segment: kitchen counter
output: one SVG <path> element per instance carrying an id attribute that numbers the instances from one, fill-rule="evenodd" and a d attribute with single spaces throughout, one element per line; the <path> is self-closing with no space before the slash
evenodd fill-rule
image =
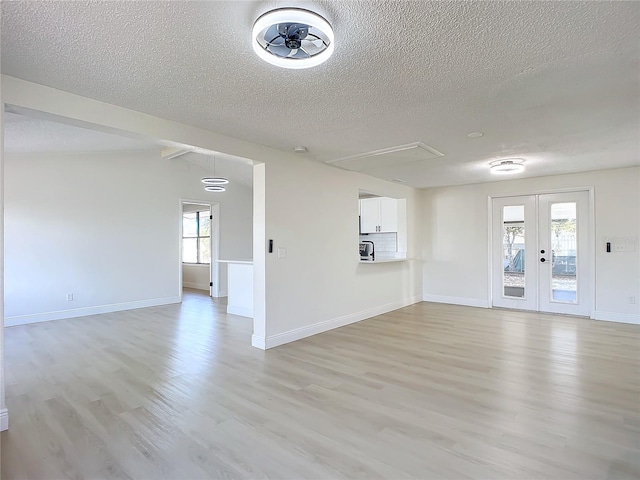
<path id="1" fill-rule="evenodd" d="M 403 262 L 407 261 L 406 253 L 392 252 L 381 252 L 375 254 L 375 260 L 360 260 L 360 263 L 365 264 L 391 263 L 394 262 Z"/>
<path id="2" fill-rule="evenodd" d="M 365 264 L 374 264 L 385 263 L 400 262 L 404 262 L 408 260 L 405 258 L 380 258 L 382 259 L 368 260 L 360 260 L 360 262 L 358 263 Z"/>

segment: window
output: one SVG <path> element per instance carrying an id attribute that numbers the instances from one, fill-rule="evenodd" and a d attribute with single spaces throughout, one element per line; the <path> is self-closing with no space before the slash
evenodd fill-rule
<path id="1" fill-rule="evenodd" d="M 203 264 L 210 264 L 211 258 L 210 246 L 211 226 L 210 214 L 208 210 L 204 211 L 183 213 L 183 236 L 182 241 L 183 245 L 182 254 L 182 259 L 183 263 Z"/>

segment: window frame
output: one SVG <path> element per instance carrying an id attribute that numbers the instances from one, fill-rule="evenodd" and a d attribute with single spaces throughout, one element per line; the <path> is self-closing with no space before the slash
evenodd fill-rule
<path id="1" fill-rule="evenodd" d="M 211 265 L 211 253 L 210 256 L 209 262 L 200 262 L 200 239 L 209 239 L 210 251 L 211 249 L 211 232 L 213 216 L 211 210 L 208 210 L 189 212 L 183 212 L 182 223 L 182 264 L 191 265 Z M 184 262 L 184 239 L 196 239 L 196 262 Z M 196 236 L 185 237 L 184 232 L 184 218 L 185 214 L 189 214 L 194 212 L 196 215 Z M 209 236 L 200 235 L 200 219 L 202 214 L 208 215 L 209 223 Z"/>

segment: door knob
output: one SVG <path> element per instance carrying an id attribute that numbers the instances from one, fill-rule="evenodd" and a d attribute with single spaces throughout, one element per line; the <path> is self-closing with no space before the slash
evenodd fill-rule
<path id="1" fill-rule="evenodd" d="M 544 257 L 540 259 L 540 260 L 543 264 L 546 260 Z"/>
<path id="2" fill-rule="evenodd" d="M 540 250 L 541 255 L 542 254 L 546 253 L 545 252 L 544 248 L 543 250 Z"/>

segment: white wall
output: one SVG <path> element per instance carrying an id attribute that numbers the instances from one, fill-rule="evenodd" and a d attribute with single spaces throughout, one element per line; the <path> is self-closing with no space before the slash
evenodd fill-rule
<path id="1" fill-rule="evenodd" d="M 189 163 L 175 160 L 176 166 L 183 170 L 181 189 L 183 193 L 182 199 L 192 201 L 196 200 L 220 204 L 219 219 L 220 229 L 218 258 L 224 260 L 251 259 L 253 244 L 253 194 L 252 189 L 232 182 L 225 192 L 204 192 L 201 183 L 194 183 L 194 177 L 210 176 L 212 172 L 204 171 L 199 167 Z M 209 289 L 208 269 L 200 265 L 183 265 L 183 285 L 190 288 Z M 227 296 L 228 268 L 227 263 L 217 263 L 219 288 L 218 297 Z M 211 214 L 216 215 L 214 207 Z M 212 235 L 217 235 L 212 228 Z M 215 275 L 215 265 L 213 265 Z"/>
<path id="2" fill-rule="evenodd" d="M 179 301 L 180 290 L 179 275 L 181 264 L 179 257 L 181 211 L 180 198 L 220 202 L 221 255 L 250 255 L 252 247 L 251 210 L 251 189 L 235 185 L 220 195 L 204 192 L 200 179 L 207 171 L 177 160 L 161 160 L 159 151 L 121 153 L 5 155 L 5 326 Z M 73 293 L 74 301 L 66 301 L 67 293 Z"/>
<path id="3" fill-rule="evenodd" d="M 4 136 L 4 107 L 4 103 L 2 99 L 2 89 L 0 85 L 0 267 L 0 271 L 4 271 L 4 250 L 3 246 L 4 240 L 4 219 L 4 144 L 3 138 Z M 6 408 L 4 372 L 5 359 L 4 354 L 4 304 L 0 301 L 0 431 L 8 430 L 8 412 Z M 0 274 L 0 300 L 4 295 L 4 280 Z"/>
<path id="4" fill-rule="evenodd" d="M 192 264 L 182 264 L 183 284 L 184 287 L 202 290 L 209 291 L 210 275 L 210 265 Z M 226 285 L 221 285 L 221 286 L 226 292 Z"/>
<path id="5" fill-rule="evenodd" d="M 407 198 L 408 226 L 408 257 L 415 258 L 419 250 L 418 206 L 417 190 L 352 172 L 344 171 L 299 158 L 294 161 L 283 158 L 274 158 L 266 162 L 265 220 L 266 240 L 274 239 L 274 253 L 267 253 L 265 261 L 266 321 L 266 338 L 254 338 L 254 345 L 267 348 L 389 311 L 421 300 L 421 263 L 417 260 L 383 264 L 361 264 L 359 260 L 358 243 L 359 190 L 365 190 L 386 196 Z M 254 260 L 267 247 L 260 241 L 255 247 Z M 287 259 L 277 259 L 277 248 L 287 248 Z"/>
<path id="6" fill-rule="evenodd" d="M 424 299 L 488 307 L 489 300 L 488 247 L 488 196 L 538 193 L 555 189 L 593 186 L 595 194 L 595 237 L 596 243 L 595 276 L 595 318 L 640 323 L 640 245 L 633 252 L 617 253 L 605 253 L 603 237 L 638 237 L 640 230 L 640 168 L 632 167 L 575 174 L 469 185 L 426 189 L 422 191 L 423 256 L 425 263 L 423 283 Z M 629 296 L 636 296 L 636 305 L 628 303 Z"/>

